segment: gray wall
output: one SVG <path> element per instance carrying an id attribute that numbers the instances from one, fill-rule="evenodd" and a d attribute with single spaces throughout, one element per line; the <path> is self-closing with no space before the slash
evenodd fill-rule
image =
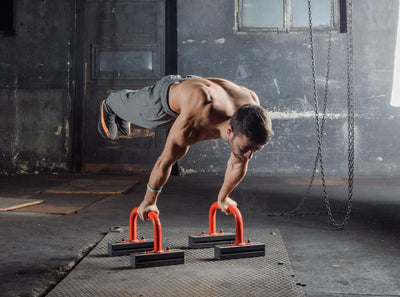
<path id="1" fill-rule="evenodd" d="M 178 73 L 191 74 L 228 78 L 257 92 L 264 106 L 270 110 L 276 135 L 271 143 L 251 161 L 250 172 L 283 175 L 309 175 L 313 166 L 316 150 L 316 141 L 313 108 L 309 38 L 307 33 L 287 34 L 282 33 L 236 34 L 233 29 L 235 9 L 234 0 L 177 0 L 178 26 Z M 17 0 L 16 5 L 16 36 L 0 36 L 0 174 L 35 172 L 58 172 L 70 169 L 72 142 L 72 116 L 73 88 L 71 55 L 73 46 L 75 14 L 74 1 L 56 0 Z M 398 0 L 354 0 L 354 72 L 356 112 L 355 135 L 356 175 L 371 175 L 400 176 L 399 138 L 400 124 L 400 110 L 389 105 L 391 93 L 396 30 L 398 15 Z M 335 34 L 333 39 L 330 88 L 324 152 L 327 174 L 346 176 L 347 164 L 346 39 L 345 34 Z M 222 141 L 211 141 L 194 145 L 187 156 L 180 163 L 185 172 L 204 172 L 214 174 L 223 172 L 229 152 L 226 144 Z M 315 41 L 319 93 L 322 97 L 327 47 L 327 34 L 316 34 Z"/>
<path id="2" fill-rule="evenodd" d="M 238 34 L 234 32 L 235 0 L 178 0 L 178 73 L 223 77 L 254 90 L 259 96 L 263 106 L 271 111 L 275 135 L 272 141 L 263 151 L 256 154 L 249 167 L 249 173 L 262 173 L 282 175 L 309 175 L 313 167 L 317 146 L 315 127 L 309 33 L 288 34 L 282 33 L 256 33 Z M 353 21 L 354 58 L 355 128 L 355 174 L 360 175 L 377 175 L 400 176 L 400 171 L 400 110 L 390 106 L 395 43 L 398 14 L 398 0 L 354 0 Z M 324 152 L 326 173 L 331 175 L 346 176 L 347 172 L 347 85 L 346 62 L 346 34 L 333 34 L 329 93 Z M 180 164 L 186 172 L 202 172 L 217 173 L 224 169 L 229 152 L 225 143 L 218 140 L 193 146 L 190 153 Z M 328 42 L 327 34 L 314 34 L 318 90 L 322 103 Z"/>
<path id="3" fill-rule="evenodd" d="M 15 35 L 11 36 L 0 35 L 0 136 L 0 174 L 65 171 L 70 152 L 70 111 L 69 80 L 71 60 L 70 55 L 70 48 L 74 11 L 70 1 L 20 0 L 15 2 Z"/>

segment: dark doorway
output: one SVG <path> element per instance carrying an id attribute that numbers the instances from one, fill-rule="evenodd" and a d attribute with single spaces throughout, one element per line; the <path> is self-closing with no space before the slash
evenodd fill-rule
<path id="1" fill-rule="evenodd" d="M 1 4 L 0 5 L 0 32 L 5 33 L 13 32 L 14 30 L 14 0 L 2 0 Z"/>
<path id="2" fill-rule="evenodd" d="M 151 131 L 138 127 L 132 126 L 133 131 L 129 137 L 120 135 L 115 141 L 108 141 L 101 138 L 97 131 L 97 122 L 100 109 L 99 104 L 110 92 L 122 89 L 139 89 L 145 86 L 151 85 L 164 75 L 174 73 L 176 69 L 176 6 L 175 1 L 155 0 L 156 1 L 109 0 L 99 1 L 87 0 L 82 7 L 76 7 L 79 12 L 77 27 L 77 68 L 82 70 L 82 74 L 76 73 L 78 84 L 75 98 L 74 119 L 75 126 L 74 133 L 74 152 L 73 165 L 75 171 L 98 172 L 104 171 L 111 172 L 148 172 L 152 167 L 155 160 L 163 148 L 167 132 L 166 130 Z"/>

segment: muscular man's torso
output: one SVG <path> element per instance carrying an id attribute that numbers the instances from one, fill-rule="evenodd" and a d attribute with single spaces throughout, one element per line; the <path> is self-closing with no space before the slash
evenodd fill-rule
<path id="1" fill-rule="evenodd" d="M 259 104 L 259 100 L 256 94 L 252 91 L 244 87 L 235 84 L 229 81 L 217 78 L 193 78 L 184 81 L 175 83 L 170 87 L 169 96 L 169 104 L 172 110 L 179 114 L 180 122 L 184 123 L 184 137 L 190 140 L 189 145 L 204 140 L 222 138 L 227 140 L 226 129 L 234 112 L 240 107 L 246 104 Z"/>

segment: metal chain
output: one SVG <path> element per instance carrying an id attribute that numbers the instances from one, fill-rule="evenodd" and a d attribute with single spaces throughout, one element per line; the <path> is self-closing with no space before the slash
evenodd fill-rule
<path id="1" fill-rule="evenodd" d="M 310 190 L 314 179 L 318 162 L 319 162 L 320 166 L 320 170 L 323 189 L 324 198 L 325 202 L 328 201 L 328 196 L 325 177 L 324 170 L 323 156 L 322 154 L 323 136 L 319 116 L 318 96 L 316 80 L 316 71 L 315 58 L 313 38 L 312 19 L 311 0 L 308 0 L 309 27 L 310 39 L 310 45 L 312 70 L 313 92 L 314 103 L 315 115 L 315 122 L 317 134 L 318 149 L 313 172 L 309 186 Z M 330 208 L 329 208 L 327 213 L 331 213 Z"/>
<path id="2" fill-rule="evenodd" d="M 355 105 L 353 85 L 353 38 L 352 31 L 353 33 L 352 24 L 353 22 L 352 17 L 353 7 L 352 0 L 346 0 L 347 6 L 346 8 L 347 12 L 347 89 L 348 111 L 348 179 L 349 183 L 348 188 L 348 200 L 347 213 L 343 223 L 342 224 L 343 226 L 348 222 L 352 208 L 353 189 L 354 183 L 354 173 L 355 153 L 354 149 L 355 143 Z"/>
<path id="3" fill-rule="evenodd" d="M 329 77 L 331 55 L 332 37 L 333 18 L 334 10 L 334 0 L 331 0 L 330 13 L 330 28 L 328 34 L 328 43 L 327 60 L 325 80 L 324 93 L 324 97 L 321 122 L 319 122 L 319 114 L 318 97 L 316 83 L 316 71 L 314 50 L 312 26 L 311 0 L 309 0 L 308 3 L 309 25 L 310 35 L 310 47 L 312 54 L 311 56 L 312 62 L 313 92 L 315 100 L 314 101 L 314 106 L 316 113 L 315 118 L 317 130 L 318 142 L 318 148 L 315 160 L 311 178 L 305 195 L 302 201 L 299 205 L 294 211 L 298 211 L 304 205 L 305 201 L 309 196 L 317 171 L 318 163 L 320 163 L 321 168 L 321 172 L 323 172 L 322 148 L 323 140 L 323 136 L 325 121 L 327 102 L 328 95 Z M 325 183 L 324 176 L 322 178 L 322 182 Z"/>
<path id="4" fill-rule="evenodd" d="M 267 215 L 282 216 L 294 216 L 303 215 L 300 211 L 309 195 L 312 187 L 319 162 L 322 156 L 321 155 L 322 150 L 320 144 L 320 142 L 322 146 L 323 134 L 324 128 L 328 94 L 329 75 L 331 55 L 332 35 L 333 20 L 334 8 L 334 0 L 332 0 L 330 8 L 330 29 L 328 33 L 328 45 L 327 60 L 325 80 L 324 97 L 324 101 L 322 115 L 321 124 L 319 123 L 318 100 L 314 100 L 316 115 L 317 134 L 319 138 L 318 139 L 318 148 L 310 181 L 308 185 L 306 193 L 303 197 L 302 201 L 293 210 L 286 212 L 277 213 L 269 214 Z M 309 26 L 310 34 L 310 44 L 312 64 L 312 72 L 313 82 L 317 81 L 316 80 L 316 75 L 314 55 L 313 37 L 312 30 L 311 2 L 312 1 L 308 1 Z M 317 93 L 316 85 L 314 82 L 313 86 L 314 98 L 318 98 Z M 319 212 L 315 214 L 321 214 Z"/>
<path id="5" fill-rule="evenodd" d="M 324 100 L 321 122 L 319 112 L 317 87 L 316 84 L 316 73 L 312 23 L 312 19 L 311 0 L 308 0 L 309 27 L 313 85 L 316 131 L 317 129 L 318 148 L 310 181 L 305 195 L 299 205 L 293 210 L 288 212 L 268 214 L 269 215 L 301 215 L 300 210 L 309 196 L 315 177 L 317 171 L 318 163 L 320 164 L 321 177 L 323 189 L 324 199 L 329 219 L 331 225 L 341 230 L 348 222 L 352 208 L 353 185 L 354 175 L 354 105 L 353 82 L 353 53 L 352 30 L 352 0 L 346 1 L 347 21 L 347 90 L 348 112 L 348 201 L 347 210 L 343 222 L 339 225 L 335 220 L 330 205 L 326 184 L 322 152 L 323 138 L 328 92 L 329 75 L 331 52 L 331 38 L 333 23 L 333 18 L 334 4 L 332 0 L 330 10 L 330 28 L 328 36 L 328 49 L 326 73 L 325 79 Z"/>
<path id="6" fill-rule="evenodd" d="M 319 120 L 318 104 L 318 100 L 315 76 L 315 64 L 313 44 L 312 18 L 311 11 L 311 0 L 308 0 L 309 16 L 310 34 L 313 76 L 313 83 L 316 120 L 316 126 L 318 138 L 318 149 L 317 158 L 318 156 L 321 172 L 321 177 L 325 203 L 331 225 L 341 230 L 348 222 L 352 208 L 353 183 L 354 177 L 354 106 L 353 83 L 353 76 L 352 25 L 352 1 L 348 0 L 346 9 L 347 13 L 347 90 L 348 112 L 348 201 L 346 214 L 342 223 L 337 223 L 333 216 L 328 196 L 324 171 L 322 151 L 322 131 Z"/>

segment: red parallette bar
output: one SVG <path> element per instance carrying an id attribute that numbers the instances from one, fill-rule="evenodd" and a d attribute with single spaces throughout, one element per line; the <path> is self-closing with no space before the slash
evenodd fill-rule
<path id="1" fill-rule="evenodd" d="M 243 222 L 241 213 L 238 208 L 232 205 L 231 204 L 228 208 L 228 211 L 233 214 L 235 218 L 236 230 L 236 241 L 235 245 L 242 245 L 244 244 L 243 239 Z"/>
<path id="2" fill-rule="evenodd" d="M 153 225 L 154 233 L 154 250 L 151 252 L 163 252 L 162 247 L 162 234 L 161 223 L 158 216 L 156 212 L 151 211 L 147 213 L 148 218 L 152 221 Z M 138 206 L 131 211 L 130 218 L 130 238 L 129 242 L 138 242 L 145 241 L 142 239 L 137 239 L 137 221 L 138 213 L 137 215 Z"/>
<path id="3" fill-rule="evenodd" d="M 228 212 L 233 214 L 235 218 L 236 228 L 236 242 L 233 244 L 229 244 L 225 246 L 221 245 L 214 246 L 214 258 L 218 260 L 233 259 L 253 257 L 265 256 L 265 244 L 257 242 L 243 242 L 243 223 L 242 216 L 238 208 L 232 205 L 228 206 Z"/>
<path id="4" fill-rule="evenodd" d="M 238 208 L 232 205 L 230 205 L 228 209 L 229 212 L 233 214 L 235 218 L 236 230 L 236 245 L 240 245 L 244 244 L 243 239 L 243 222 L 241 213 Z M 206 235 L 213 235 L 222 234 L 216 232 L 216 211 L 220 208 L 218 204 L 218 202 L 214 202 L 211 206 L 210 208 L 209 215 L 209 234 Z"/>
<path id="5" fill-rule="evenodd" d="M 209 233 L 205 234 L 203 233 L 200 235 L 189 235 L 188 242 L 190 248 L 206 248 L 213 247 L 216 245 L 229 243 L 235 241 L 236 234 L 232 233 L 225 233 L 221 231 L 219 232 L 216 231 L 216 213 L 219 208 L 218 203 L 214 202 L 211 206 L 209 212 Z"/>
<path id="6" fill-rule="evenodd" d="M 184 264 L 184 251 L 176 249 L 174 250 L 167 249 L 165 250 L 162 249 L 162 232 L 160 220 L 156 212 L 151 211 L 147 213 L 147 217 L 151 220 L 153 224 L 154 234 L 154 240 L 153 249 L 151 252 L 133 253 L 130 254 L 131 260 L 131 268 L 141 268 L 163 266 L 182 264 Z M 137 208 L 132 212 L 131 219 L 131 236 L 134 241 L 136 238 L 136 230 Z"/>
<path id="7" fill-rule="evenodd" d="M 130 218 L 129 226 L 130 230 L 129 231 L 129 240 L 123 240 L 117 243 L 108 243 L 108 252 L 109 256 L 119 256 L 128 255 L 132 253 L 136 253 L 145 251 L 153 248 L 154 244 L 153 240 L 146 240 L 142 237 L 141 239 L 137 239 L 137 220 L 138 212 L 137 214 L 138 206 L 131 211 Z"/>

